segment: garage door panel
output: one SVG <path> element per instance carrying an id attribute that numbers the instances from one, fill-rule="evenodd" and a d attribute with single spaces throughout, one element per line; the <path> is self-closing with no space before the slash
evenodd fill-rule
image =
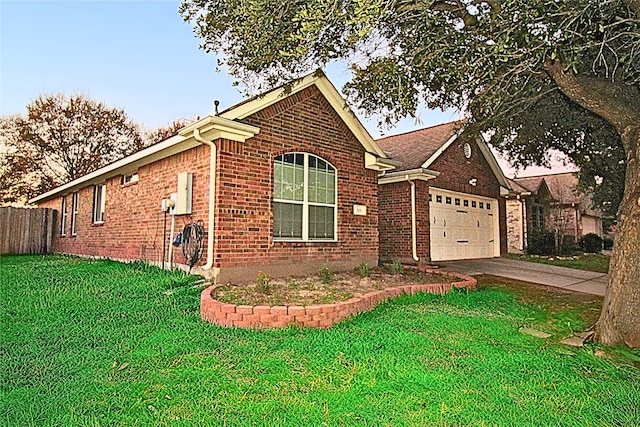
<path id="1" fill-rule="evenodd" d="M 459 193 L 448 192 L 430 188 L 431 195 L 430 210 L 431 227 L 430 231 L 431 249 L 431 260 L 436 261 L 459 259 L 488 258 L 493 256 L 494 248 L 494 226 L 493 209 L 498 206 L 495 200 Z M 452 204 L 446 204 L 447 198 L 454 201 Z M 456 199 L 460 199 L 460 205 L 455 204 Z M 465 199 L 468 206 L 463 206 Z"/>

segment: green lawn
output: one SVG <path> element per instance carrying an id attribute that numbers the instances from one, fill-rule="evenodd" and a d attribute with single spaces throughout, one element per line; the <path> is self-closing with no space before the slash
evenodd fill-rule
<path id="1" fill-rule="evenodd" d="M 202 322 L 198 315 L 200 288 L 193 288 L 195 278 L 136 264 L 127 265 L 106 261 L 90 261 L 58 256 L 9 256 L 0 258 L 1 300 L 0 358 L 2 365 L 0 424 L 8 426 L 344 426 L 470 426 L 510 425 L 623 426 L 640 425 L 640 352 L 589 345 L 579 350 L 556 344 L 572 330 L 583 330 L 597 315 L 601 298 L 539 288 L 486 277 L 480 290 L 469 293 L 458 291 L 443 296 L 423 295 L 399 298 L 327 330 L 296 329 L 257 331 L 222 328 Z M 524 325 L 552 333 L 552 339 L 542 340 L 517 332 Z"/>
<path id="2" fill-rule="evenodd" d="M 608 273 L 610 261 L 610 257 L 600 254 L 592 254 L 586 253 L 584 254 L 575 256 L 559 257 L 552 256 L 550 257 L 525 255 L 511 254 L 507 255 L 511 259 L 546 264 L 577 269 L 604 273 Z"/>

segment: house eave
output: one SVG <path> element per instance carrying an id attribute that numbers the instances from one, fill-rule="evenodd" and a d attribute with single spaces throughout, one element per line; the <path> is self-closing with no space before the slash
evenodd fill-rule
<path id="1" fill-rule="evenodd" d="M 253 137 L 260 132 L 260 128 L 258 127 L 217 116 L 209 115 L 179 130 L 178 133 L 185 138 L 189 138 L 193 136 L 194 131 L 197 129 L 203 137 L 209 140 L 213 140 L 221 138 L 239 142 L 244 142 L 248 139 Z"/>
<path id="2" fill-rule="evenodd" d="M 419 168 L 417 169 L 408 170 L 402 171 L 397 171 L 385 174 L 378 179 L 378 183 L 382 185 L 387 184 L 409 181 L 418 180 L 426 181 L 437 178 L 440 174 L 440 172 L 435 171 L 423 168 Z"/>
<path id="3" fill-rule="evenodd" d="M 401 163 L 397 161 L 391 159 L 378 157 L 371 153 L 365 151 L 365 168 L 378 171 L 384 172 L 392 170 L 397 168 Z"/>
<path id="4" fill-rule="evenodd" d="M 155 144 L 79 178 L 62 185 L 29 200 L 28 203 L 31 204 L 48 200 L 56 196 L 72 192 L 84 187 L 102 182 L 114 176 L 133 171 L 140 167 L 158 160 L 190 149 L 200 144 L 193 140 L 187 141 L 182 135 L 175 135 L 162 142 Z"/>

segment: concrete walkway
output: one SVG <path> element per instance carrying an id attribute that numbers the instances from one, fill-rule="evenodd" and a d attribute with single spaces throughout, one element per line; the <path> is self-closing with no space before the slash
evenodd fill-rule
<path id="1" fill-rule="evenodd" d="M 473 276 L 482 274 L 486 274 L 556 287 L 596 295 L 604 296 L 608 280 L 608 274 L 579 270 L 568 268 L 502 258 L 433 262 L 444 271 L 453 271 Z"/>

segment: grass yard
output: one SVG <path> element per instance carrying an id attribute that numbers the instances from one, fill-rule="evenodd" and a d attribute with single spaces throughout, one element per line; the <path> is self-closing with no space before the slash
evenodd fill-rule
<path id="1" fill-rule="evenodd" d="M 583 270 L 604 273 L 608 273 L 610 261 L 611 257 L 600 254 L 593 254 L 585 253 L 585 254 L 574 256 L 559 257 L 555 256 L 539 256 L 512 254 L 507 255 L 511 259 L 546 264 Z"/>
<path id="2" fill-rule="evenodd" d="M 8 426 L 352 426 L 488 426 L 492 425 L 621 426 L 640 425 L 640 351 L 608 349 L 591 344 L 577 350 L 556 343 L 572 331 L 581 331 L 596 318 L 601 299 L 484 276 L 479 291 L 397 298 L 328 330 L 291 329 L 271 331 L 229 329 L 206 324 L 198 318 L 200 287 L 192 287 L 197 278 L 136 264 L 126 265 L 108 261 L 91 261 L 59 256 L 8 256 L 0 258 L 1 306 L 0 357 L 2 361 L 0 424 Z M 534 327 L 553 334 L 547 341 L 518 333 L 520 326 Z"/>

